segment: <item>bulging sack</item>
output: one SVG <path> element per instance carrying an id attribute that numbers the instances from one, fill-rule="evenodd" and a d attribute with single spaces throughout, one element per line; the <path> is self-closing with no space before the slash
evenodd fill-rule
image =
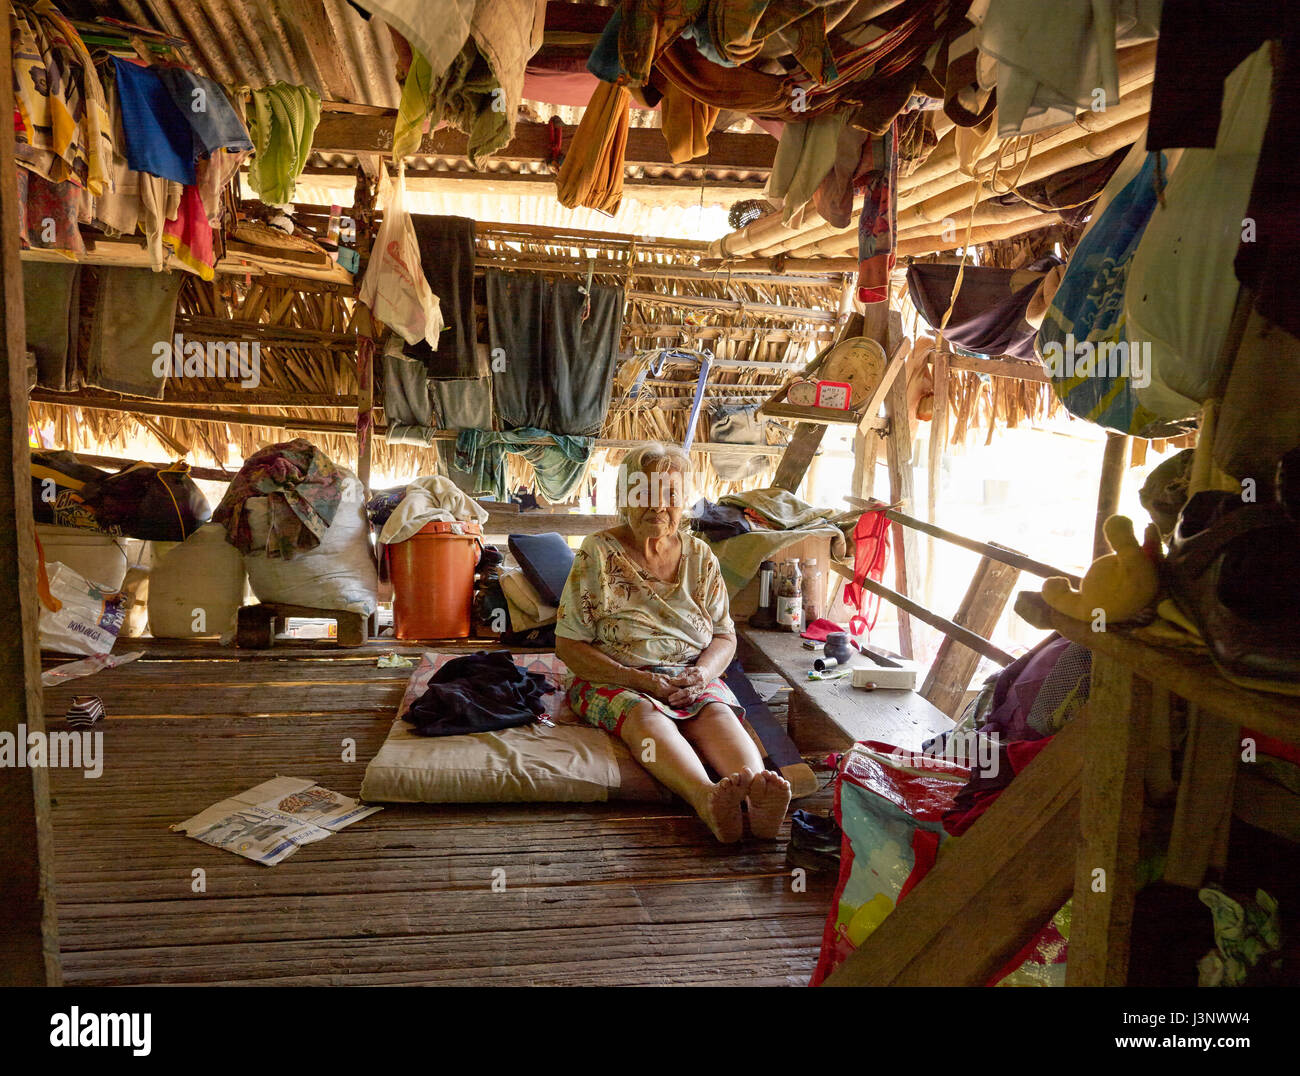
<path id="1" fill-rule="evenodd" d="M 245 503 L 255 551 L 244 557 L 250 587 L 260 601 L 285 603 L 320 609 L 350 611 L 368 615 L 377 609 L 378 573 L 369 538 L 370 529 L 364 501 L 364 488 L 352 472 L 339 468 L 344 474 L 340 501 L 334 519 L 315 548 L 297 551 L 292 558 L 268 557 L 265 552 L 269 522 L 266 497 L 252 497 Z"/>
<path id="2" fill-rule="evenodd" d="M 1164 193 L 1164 204 L 1156 208 L 1133 257 L 1124 304 L 1130 342 L 1150 343 L 1150 376 L 1137 387 L 1137 398 L 1144 408 L 1166 419 L 1184 419 L 1197 413 L 1221 380 L 1221 358 L 1239 287 L 1233 264 L 1241 242 L 1252 241 L 1252 224 L 1245 217 L 1270 109 L 1272 77 L 1271 44 L 1266 44 L 1240 64 L 1226 81 L 1221 123 L 1214 149 L 1185 149 Z"/>
<path id="3" fill-rule="evenodd" d="M 391 328 L 410 345 L 425 339 L 436 350 L 443 324 L 438 297 L 432 292 L 422 269 L 418 243 L 410 216 L 404 209 L 405 184 L 403 171 L 399 165 L 398 179 L 391 187 L 383 219 L 358 296 L 370 309 L 375 318 Z"/>

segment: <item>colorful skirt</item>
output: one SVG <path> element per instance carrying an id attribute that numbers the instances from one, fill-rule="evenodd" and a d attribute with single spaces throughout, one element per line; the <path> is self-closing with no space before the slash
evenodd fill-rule
<path id="1" fill-rule="evenodd" d="M 721 679 L 711 681 L 695 701 L 683 709 L 674 708 L 665 702 L 640 691 L 616 685 L 593 683 L 574 677 L 566 698 L 574 713 L 587 723 L 618 735 L 625 719 L 643 702 L 652 705 L 657 711 L 674 720 L 681 721 L 694 717 L 710 704 L 719 703 L 730 708 L 739 720 L 743 718 L 745 711 L 731 691 Z M 672 675 L 680 674 L 681 668 L 648 667 L 645 671 L 662 672 Z"/>

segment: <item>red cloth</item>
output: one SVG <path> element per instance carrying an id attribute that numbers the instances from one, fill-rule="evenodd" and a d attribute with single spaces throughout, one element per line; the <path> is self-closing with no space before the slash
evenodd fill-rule
<path id="1" fill-rule="evenodd" d="M 873 630 L 879 614 L 880 596 L 865 590 L 861 582 L 868 577 L 882 583 L 884 572 L 888 564 L 890 544 L 890 521 L 884 516 L 883 505 L 879 508 L 866 510 L 860 517 L 854 529 L 854 580 L 843 588 L 843 598 L 846 604 L 852 605 L 867 621 L 867 635 Z M 869 612 L 863 613 L 864 601 Z"/>

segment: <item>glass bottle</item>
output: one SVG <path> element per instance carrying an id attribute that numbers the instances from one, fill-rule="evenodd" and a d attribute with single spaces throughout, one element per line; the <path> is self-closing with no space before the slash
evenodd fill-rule
<path id="1" fill-rule="evenodd" d="M 815 558 L 809 558 L 806 563 L 806 567 L 803 573 L 802 587 L 803 595 L 803 625 L 804 629 L 824 614 L 821 608 L 822 596 L 822 577 Z"/>
<path id="2" fill-rule="evenodd" d="M 802 609 L 802 582 L 798 559 L 793 559 L 782 564 L 777 593 L 776 611 L 778 628 L 797 633 L 801 631 Z"/>

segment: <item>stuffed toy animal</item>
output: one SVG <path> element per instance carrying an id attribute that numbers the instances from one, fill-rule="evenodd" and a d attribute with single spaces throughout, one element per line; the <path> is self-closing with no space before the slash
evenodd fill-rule
<path id="1" fill-rule="evenodd" d="M 1134 618 L 1155 600 L 1159 585 L 1157 563 L 1161 546 L 1158 528 L 1153 524 L 1148 525 L 1145 535 L 1146 548 L 1137 542 L 1132 522 L 1127 517 L 1116 515 L 1108 518 L 1103 526 L 1103 532 L 1113 552 L 1096 559 L 1089 568 L 1076 591 L 1065 577 L 1052 577 L 1043 581 L 1042 596 L 1050 607 L 1074 619 L 1093 621 L 1099 609 L 1104 613 L 1105 623 L 1120 623 Z"/>

